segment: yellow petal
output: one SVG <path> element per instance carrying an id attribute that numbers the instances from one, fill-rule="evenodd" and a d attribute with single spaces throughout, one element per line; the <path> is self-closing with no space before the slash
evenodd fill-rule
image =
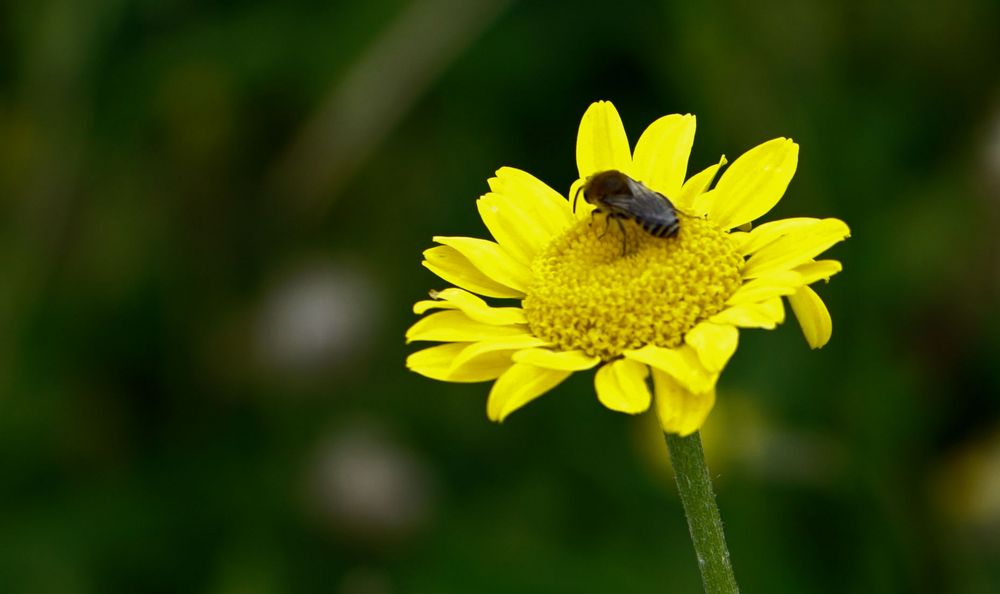
<path id="1" fill-rule="evenodd" d="M 803 287 L 793 295 L 788 297 L 789 301 L 802 329 L 805 338 L 812 349 L 819 349 L 828 342 L 832 334 L 832 319 L 823 301 L 810 287 Z"/>
<path id="2" fill-rule="evenodd" d="M 748 259 L 743 271 L 743 278 L 754 278 L 774 271 L 790 269 L 807 262 L 833 245 L 850 236 L 850 231 L 846 224 L 838 219 L 828 218 L 806 226 L 799 227 L 758 250 Z"/>
<path id="3" fill-rule="evenodd" d="M 424 376 L 435 380 L 457 382 L 481 382 L 495 379 L 514 364 L 509 357 L 512 351 L 495 351 L 477 359 L 471 364 L 453 368 L 453 362 L 457 356 L 471 344 L 467 343 L 450 343 L 431 347 L 413 353 L 407 357 L 406 365 L 411 370 Z"/>
<path id="4" fill-rule="evenodd" d="M 530 335 L 527 325 L 507 325 L 503 326 L 483 323 L 473 320 L 461 311 L 450 310 L 434 313 L 426 316 L 415 323 L 406 333 L 406 342 L 419 341 L 470 342 L 526 335 Z"/>
<path id="5" fill-rule="evenodd" d="M 627 359 L 618 359 L 602 366 L 595 375 L 595 386 L 598 398 L 603 405 L 609 409 L 630 414 L 637 414 L 643 412 L 649 408 L 651 401 L 651 396 L 646 380 L 649 374 L 649 366 Z"/>
<path id="6" fill-rule="evenodd" d="M 663 431 L 669 433 L 675 433 L 685 436 L 695 432 L 701 427 L 715 403 L 715 388 L 699 393 L 692 392 L 676 381 L 669 375 L 654 368 L 652 371 L 655 390 L 656 411 Z"/>
<path id="7" fill-rule="evenodd" d="M 528 266 L 514 259 L 495 242 L 477 238 L 434 236 L 434 241 L 453 248 L 463 255 L 481 272 L 497 282 L 524 293 L 531 282 L 531 272 Z"/>
<path id="8" fill-rule="evenodd" d="M 494 308 L 478 297 L 464 290 L 455 288 L 448 288 L 441 291 L 432 291 L 433 300 L 423 300 L 414 304 L 413 311 L 417 314 L 422 314 L 431 309 L 458 309 L 474 320 L 483 323 L 497 325 L 525 324 L 526 320 L 522 309 L 518 307 L 510 307 Z"/>
<path id="9" fill-rule="evenodd" d="M 558 235 L 574 222 L 567 200 L 553 189 L 527 172 L 512 167 L 503 167 L 496 171 L 496 176 L 488 180 L 489 186 L 493 192 L 515 202 L 518 208 L 534 218 L 534 226 L 539 227 L 539 232 L 551 237 Z"/>
<path id="10" fill-rule="evenodd" d="M 592 368 L 600 362 L 600 358 L 586 355 L 580 351 L 555 351 L 548 349 L 534 348 L 520 351 L 514 355 L 514 362 L 525 363 L 548 369 L 570 371 L 578 371 Z"/>
<path id="11" fill-rule="evenodd" d="M 648 345 L 636 350 L 627 350 L 623 353 L 626 358 L 642 363 L 669 374 L 688 389 L 699 393 L 712 389 L 718 377 L 718 373 L 711 372 L 702 365 L 697 354 L 694 349 L 687 345 L 682 345 L 675 348 L 665 348 L 652 345 Z"/>
<path id="12" fill-rule="evenodd" d="M 722 155 L 719 162 L 710 166 L 688 179 L 683 185 L 674 202 L 675 206 L 690 214 L 698 216 L 708 212 L 707 208 L 700 212 L 689 212 L 693 209 L 697 197 L 708 190 L 719 169 L 727 163 L 726 157 Z"/>
<path id="13" fill-rule="evenodd" d="M 797 228 L 806 227 L 816 224 L 821 219 L 804 217 L 782 219 L 762 224 L 755 228 L 749 233 L 744 234 L 737 250 L 745 256 L 755 252 Z M 730 235 L 735 236 L 736 232 Z"/>
<path id="14" fill-rule="evenodd" d="M 572 372 L 541 368 L 525 363 L 515 363 L 502 374 L 493 385 L 487 403 L 487 413 L 489 418 L 494 421 L 503 421 L 509 414 L 555 387 L 569 376 Z"/>
<path id="15" fill-rule="evenodd" d="M 671 114 L 657 119 L 642 134 L 635 148 L 632 170 L 633 177 L 655 191 L 659 192 L 672 200 L 679 195 L 686 174 L 688 161 L 696 130 L 696 118 L 692 115 Z"/>
<path id="16" fill-rule="evenodd" d="M 795 292 L 797 288 L 806 284 L 801 275 L 796 272 L 787 270 L 780 270 L 746 282 L 731 295 L 726 302 L 727 305 L 739 305 L 764 301 L 773 297 L 789 295 Z"/>
<path id="17" fill-rule="evenodd" d="M 692 201 L 690 206 L 686 212 L 691 216 L 702 217 L 710 217 L 713 206 L 719 195 L 717 187 L 696 195 Z"/>
<path id="18" fill-rule="evenodd" d="M 522 335 L 509 338 L 502 338 L 479 341 L 470 344 L 456 355 L 449 368 L 449 373 L 456 373 L 482 360 L 490 360 L 486 357 L 495 357 L 497 353 L 502 351 L 508 362 L 513 363 L 512 355 L 523 349 L 547 345 L 544 340 L 530 335 Z"/>
<path id="19" fill-rule="evenodd" d="M 775 297 L 759 303 L 748 303 L 741 305 L 729 307 L 710 319 L 711 323 L 722 324 L 729 324 L 742 328 L 757 328 L 774 329 L 776 325 L 784 322 L 784 307 L 780 297 Z"/>
<path id="20" fill-rule="evenodd" d="M 545 246 L 549 238 L 535 222 L 535 217 L 519 208 L 516 203 L 499 195 L 491 193 L 483 196 L 477 200 L 477 208 L 484 223 L 490 232 L 505 252 L 522 264 L 529 266 L 538 252 Z"/>
<path id="21" fill-rule="evenodd" d="M 599 101 L 591 105 L 584 114 L 579 129 L 576 150 L 577 164 L 580 177 L 584 179 L 595 173 L 608 170 L 618 170 L 630 175 L 632 162 L 629 143 L 619 114 L 611 103 L 606 101 Z"/>
<path id="22" fill-rule="evenodd" d="M 506 286 L 490 278 L 477 269 L 466 257 L 453 248 L 445 246 L 436 246 L 423 252 L 424 258 L 423 265 L 445 281 L 478 294 L 490 297 L 503 298 L 524 298 L 524 293 Z"/>
<path id="23" fill-rule="evenodd" d="M 749 232 L 747 232 L 736 230 L 731 230 L 728 234 L 729 239 L 738 250 L 748 241 L 749 237 Z"/>
<path id="24" fill-rule="evenodd" d="M 687 332 L 684 338 L 685 342 L 695 350 L 703 366 L 710 372 L 720 372 L 734 353 L 737 347 L 739 334 L 737 328 L 728 324 L 718 324 L 707 322 L 701 322 Z"/>
<path id="25" fill-rule="evenodd" d="M 764 143 L 751 149 L 742 155 L 725 171 L 716 187 L 717 196 L 711 206 L 709 217 L 722 228 L 729 229 L 754 220 L 766 213 L 780 200 L 796 170 L 798 151 L 798 145 L 789 139 L 779 138 Z"/>
<path id="26" fill-rule="evenodd" d="M 835 274 L 842 270 L 842 266 L 840 262 L 835 260 L 820 260 L 806 263 L 793 269 L 803 277 L 804 284 L 808 285 L 821 280 L 827 280 Z"/>

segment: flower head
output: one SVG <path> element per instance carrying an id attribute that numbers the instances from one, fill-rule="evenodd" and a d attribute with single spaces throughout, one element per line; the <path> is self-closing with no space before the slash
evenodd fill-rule
<path id="1" fill-rule="evenodd" d="M 409 329 L 406 340 L 442 342 L 408 356 L 407 367 L 425 376 L 443 381 L 472 382 L 495 380 L 488 399 L 487 415 L 497 421 L 558 385 L 572 373 L 594 368 L 597 397 L 609 409 L 633 414 L 646 411 L 653 403 L 664 431 L 686 435 L 699 429 L 714 404 L 717 378 L 737 348 L 739 328 L 773 328 L 784 320 L 783 298 L 788 300 L 812 349 L 829 341 L 832 325 L 826 306 L 809 285 L 841 271 L 840 262 L 814 258 L 850 234 L 846 225 L 838 219 L 791 218 L 749 226 L 779 202 L 795 172 L 799 146 L 785 137 L 768 141 L 742 154 L 713 183 L 726 158 L 685 180 L 695 129 L 694 115 L 668 115 L 653 122 L 640 137 L 633 154 L 616 109 L 608 101 L 591 104 L 580 125 L 576 153 L 579 175 L 566 198 L 526 172 L 504 167 L 489 182 L 491 191 L 478 199 L 478 212 L 496 241 L 464 237 L 434 237 L 439 246 L 424 251 L 424 265 L 454 287 L 431 292 L 432 299 L 416 302 L 414 312 L 426 315 Z M 615 169 L 670 200 L 680 223 L 677 232 L 663 238 L 647 232 L 634 217 L 612 215 L 588 202 L 572 200 L 592 175 Z M 489 305 L 482 297 L 517 300 L 517 305 Z"/>

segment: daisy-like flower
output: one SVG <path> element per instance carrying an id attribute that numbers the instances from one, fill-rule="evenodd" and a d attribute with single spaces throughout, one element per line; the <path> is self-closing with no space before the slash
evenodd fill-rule
<path id="1" fill-rule="evenodd" d="M 487 403 L 488 418 L 498 421 L 558 385 L 572 373 L 596 368 L 595 385 L 598 400 L 609 409 L 636 415 L 654 406 L 664 432 L 686 435 L 698 431 L 714 404 L 717 379 L 736 349 L 740 328 L 773 328 L 785 319 L 784 298 L 789 302 L 811 348 L 821 348 L 830 338 L 832 326 L 828 310 L 810 285 L 842 270 L 839 261 L 814 259 L 850 233 L 845 223 L 837 219 L 790 218 L 749 226 L 778 203 L 795 172 L 799 146 L 786 137 L 768 141 L 739 156 L 712 185 L 726 158 L 685 180 L 696 125 L 693 115 L 668 115 L 653 122 L 642 134 L 632 153 L 619 114 L 610 102 L 591 104 L 580 124 L 576 152 L 579 176 L 566 198 L 525 171 L 504 167 L 489 182 L 490 192 L 478 199 L 478 212 L 496 241 L 465 237 L 434 237 L 437 246 L 424 251 L 424 266 L 454 286 L 430 293 L 433 299 L 416 302 L 414 312 L 426 315 L 408 330 L 406 340 L 443 342 L 409 355 L 407 367 L 432 379 L 457 382 L 494 381 Z M 681 224 L 673 237 L 654 237 L 630 219 L 614 225 L 582 199 L 573 209 L 572 198 L 591 175 L 608 170 L 618 170 L 671 200 Z M 492 306 L 479 296 L 517 302 Z"/>

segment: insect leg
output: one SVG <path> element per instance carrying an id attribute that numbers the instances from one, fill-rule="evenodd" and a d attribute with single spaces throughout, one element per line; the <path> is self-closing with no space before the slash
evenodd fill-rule
<path id="1" fill-rule="evenodd" d="M 605 214 L 605 227 L 601 234 L 598 237 L 598 239 L 603 239 L 607 232 L 610 224 L 610 219 L 614 216 L 610 213 L 603 213 L 599 210 L 595 210 L 592 215 L 592 221 L 594 215 L 599 214 Z"/>
<path id="2" fill-rule="evenodd" d="M 624 225 L 622 222 L 621 217 L 615 217 L 616 222 L 620 230 L 622 237 L 622 256 L 624 256 L 626 252 L 626 234 Z"/>
<path id="3" fill-rule="evenodd" d="M 609 217 L 605 216 L 606 225 L 605 223 L 605 228 L 598 237 L 598 239 L 603 239 L 603 238 L 606 234 L 609 226 L 608 219 Z"/>

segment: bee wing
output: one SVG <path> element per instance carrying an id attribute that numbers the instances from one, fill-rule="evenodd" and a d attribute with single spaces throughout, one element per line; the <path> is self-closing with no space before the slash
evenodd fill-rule
<path id="1" fill-rule="evenodd" d="M 674 208 L 666 198 L 659 194 L 646 189 L 644 193 L 631 196 L 625 195 L 616 195 L 603 197 L 602 202 L 608 210 L 628 215 L 637 219 L 645 219 L 657 221 L 674 218 Z"/>
<path id="2" fill-rule="evenodd" d="M 666 202 L 672 210 L 674 207 L 671 201 L 664 195 L 652 190 L 640 182 L 637 181 L 630 178 L 626 178 L 629 189 L 634 197 L 638 200 L 643 200 L 656 199 L 652 201 L 657 201 L 661 200 Z"/>

